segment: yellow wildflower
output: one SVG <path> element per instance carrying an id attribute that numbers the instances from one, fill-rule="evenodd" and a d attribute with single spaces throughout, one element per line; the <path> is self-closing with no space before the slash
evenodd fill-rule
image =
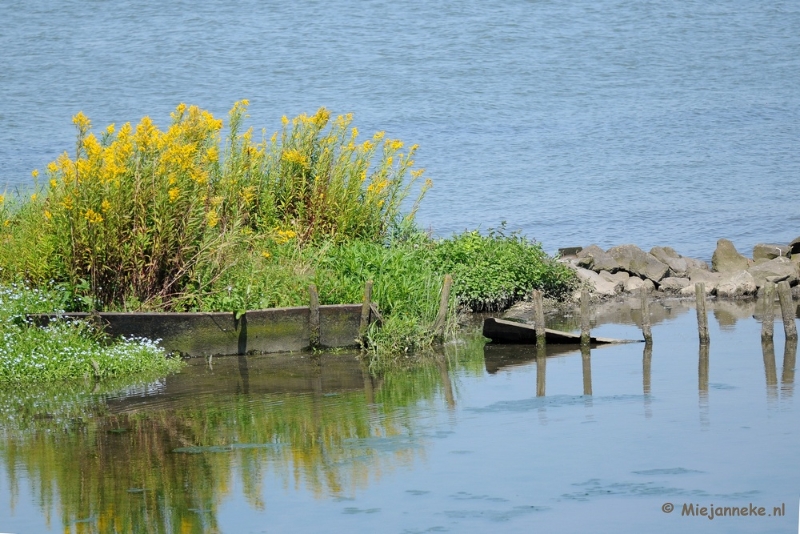
<path id="1" fill-rule="evenodd" d="M 309 166 L 310 162 L 309 158 L 296 149 L 291 149 L 284 152 L 282 158 L 288 162 L 297 164 L 305 168 Z"/>
<path id="2" fill-rule="evenodd" d="M 180 192 L 179 188 L 175 187 L 171 188 L 168 192 L 170 202 L 174 202 L 178 199 Z"/>
<path id="3" fill-rule="evenodd" d="M 291 239 L 295 238 L 297 234 L 292 230 L 278 230 L 277 232 L 278 236 L 276 240 L 280 245 L 287 242 Z"/>
<path id="4" fill-rule="evenodd" d="M 111 208 L 111 203 L 106 199 L 104 199 L 101 204 L 101 211 L 106 212 Z"/>
<path id="5" fill-rule="evenodd" d="M 403 142 L 399 140 L 388 140 L 387 143 L 390 149 L 394 151 L 401 149 L 403 146 Z"/>
<path id="6" fill-rule="evenodd" d="M 51 188 L 56 188 L 58 184 L 57 180 L 53 179 L 52 178 L 49 182 Z"/>
<path id="7" fill-rule="evenodd" d="M 37 194 L 35 193 L 30 196 L 31 201 L 35 201 L 37 198 Z"/>
<path id="8" fill-rule="evenodd" d="M 282 115 L 281 121 L 283 125 L 284 126 L 288 125 L 289 121 L 287 117 L 284 115 L 283 117 Z"/>
<path id="9" fill-rule="evenodd" d="M 248 205 L 253 201 L 256 195 L 255 192 L 255 186 L 248 186 L 243 188 L 240 195 L 245 204 Z"/>
<path id="10" fill-rule="evenodd" d="M 383 131 L 378 131 L 373 137 L 373 138 L 376 142 L 382 140 L 385 135 L 385 132 Z"/>
<path id="11" fill-rule="evenodd" d="M 84 217 L 90 224 L 94 224 L 99 223 L 103 221 L 103 219 L 101 215 L 90 208 L 85 212 Z"/>
<path id="12" fill-rule="evenodd" d="M 82 132 L 88 131 L 89 127 L 90 129 L 91 121 L 81 111 L 73 117 L 72 121 L 79 129 Z"/>
<path id="13" fill-rule="evenodd" d="M 359 133 L 357 128 L 355 127 L 353 127 L 352 130 L 352 138 L 354 138 L 355 139 L 358 135 Z"/>
<path id="14" fill-rule="evenodd" d="M 218 161 L 219 155 L 218 150 L 216 146 L 211 146 L 207 151 L 205 157 L 207 161 L 213 163 Z"/>
<path id="15" fill-rule="evenodd" d="M 312 122 L 319 127 L 323 127 L 328 121 L 330 117 L 330 112 L 322 106 L 312 118 Z"/>
<path id="16" fill-rule="evenodd" d="M 55 161 L 49 163 L 47 168 L 49 172 L 55 173 L 58 169 L 58 166 Z"/>
<path id="17" fill-rule="evenodd" d="M 206 220 L 207 224 L 210 228 L 214 228 L 219 222 L 219 217 L 215 209 L 210 209 L 206 214 Z"/>
<path id="18" fill-rule="evenodd" d="M 0 204 L 3 204 L 5 200 L 5 195 L 0 195 Z"/>
<path id="19" fill-rule="evenodd" d="M 262 257 L 266 258 L 270 258 L 271 256 L 270 252 L 266 251 L 263 251 L 261 254 Z"/>
<path id="20" fill-rule="evenodd" d="M 33 178 L 37 178 L 39 176 L 39 172 L 38 169 L 34 169 L 31 173 L 31 174 Z"/>
<path id="21" fill-rule="evenodd" d="M 112 123 L 106 128 L 106 131 L 107 135 L 112 135 L 115 131 L 115 125 L 116 124 Z"/>
<path id="22" fill-rule="evenodd" d="M 49 220 L 52 218 L 52 215 L 50 211 L 49 210 L 45 210 L 44 213 L 46 219 Z"/>
<path id="23" fill-rule="evenodd" d="M 6 227 L 10 226 L 10 220 L 5 220 L 4 222 L 4 226 Z"/>

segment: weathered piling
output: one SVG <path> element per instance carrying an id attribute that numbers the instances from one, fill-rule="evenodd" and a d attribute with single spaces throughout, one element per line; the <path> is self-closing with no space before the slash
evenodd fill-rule
<path id="1" fill-rule="evenodd" d="M 642 287 L 640 296 L 641 300 L 641 326 L 644 338 L 646 344 L 652 344 L 652 337 L 649 307 L 649 296 L 646 288 Z"/>
<path id="2" fill-rule="evenodd" d="M 362 341 L 365 339 L 370 317 L 373 282 L 374 281 L 370 280 L 365 283 L 364 293 L 364 297 L 362 305 L 359 329 L 359 336 Z"/>
<path id="3" fill-rule="evenodd" d="M 532 298 L 534 306 L 534 316 L 536 332 L 537 345 L 545 345 L 546 330 L 543 306 L 543 300 L 542 293 L 535 289 L 532 293 Z"/>
<path id="4" fill-rule="evenodd" d="M 708 328 L 708 320 L 706 308 L 706 303 L 705 284 L 702 282 L 695 284 L 696 302 L 696 307 L 698 326 L 699 340 L 701 344 L 708 344 L 710 340 Z"/>
<path id="5" fill-rule="evenodd" d="M 451 274 L 445 275 L 441 294 L 439 310 L 434 325 L 434 333 L 438 336 L 443 336 L 446 324 L 447 314 L 449 306 L 450 294 L 453 281 Z"/>
<path id="6" fill-rule="evenodd" d="M 774 295 L 775 287 L 773 283 L 769 282 L 765 284 L 763 294 L 763 304 L 762 323 L 761 334 L 762 342 L 771 341 L 773 340 L 774 327 Z"/>
<path id="7" fill-rule="evenodd" d="M 320 344 L 320 318 L 319 297 L 315 284 L 311 284 L 309 287 L 309 294 L 310 300 L 309 304 L 310 316 L 310 326 L 309 343 L 312 348 L 318 347 Z"/>
<path id="8" fill-rule="evenodd" d="M 581 292 L 581 299 L 580 303 L 581 315 L 581 345 L 587 345 L 590 343 L 590 328 L 589 305 L 590 298 L 588 289 L 583 289 Z"/>
<path id="9" fill-rule="evenodd" d="M 795 321 L 795 310 L 792 299 L 789 285 L 787 281 L 784 281 L 779 283 L 777 287 L 784 326 L 785 335 L 787 340 L 797 340 L 798 336 Z"/>

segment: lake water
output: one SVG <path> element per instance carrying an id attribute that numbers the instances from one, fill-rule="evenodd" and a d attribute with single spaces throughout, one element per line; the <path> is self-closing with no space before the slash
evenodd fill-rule
<path id="1" fill-rule="evenodd" d="M 70 117 L 81 109 L 99 126 L 151 117 L 162 127 L 178 102 L 194 103 L 222 115 L 239 99 L 250 99 L 251 125 L 275 131 L 283 114 L 291 116 L 326 106 L 335 113 L 353 112 L 361 132 L 383 131 L 421 147 L 416 160 L 436 183 L 419 213 L 419 221 L 441 236 L 465 229 L 496 227 L 504 220 L 553 252 L 560 246 L 636 244 L 647 249 L 656 245 L 672 245 L 682 254 L 709 259 L 718 238 L 728 237 L 747 255 L 756 242 L 787 242 L 800 234 L 800 206 L 796 199 L 800 169 L 800 3 L 775 0 L 665 1 L 580 0 L 567 3 L 554 1 L 402 2 L 335 0 L 294 2 L 214 1 L 3 0 L 0 13 L 0 188 L 28 187 L 32 172 L 75 144 Z"/>
<path id="2" fill-rule="evenodd" d="M 534 347 L 486 346 L 475 338 L 449 345 L 437 361 L 413 370 L 373 375 L 365 371 L 352 354 L 237 356 L 193 361 L 183 373 L 120 392 L 62 388 L 53 392 L 19 389 L 0 392 L 0 532 L 382 532 L 403 534 L 428 532 L 789 533 L 798 527 L 800 409 L 795 384 L 797 345 L 785 344 L 778 322 L 774 345 L 761 346 L 759 312 L 753 303 L 716 303 L 709 312 L 711 343 L 707 352 L 698 347 L 692 303 L 674 301 L 651 305 L 654 343 L 649 351 L 643 343 L 604 346 L 584 355 L 550 346 L 546 357 L 538 357 Z M 640 311 L 635 302 L 594 310 L 594 333 L 637 340 Z M 765 507 L 764 516 L 704 517 L 683 511 L 689 507 Z M 553 325 L 574 330 L 575 315 L 556 318 Z"/>

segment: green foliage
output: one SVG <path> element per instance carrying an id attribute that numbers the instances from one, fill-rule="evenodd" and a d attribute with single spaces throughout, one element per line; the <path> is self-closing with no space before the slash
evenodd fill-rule
<path id="1" fill-rule="evenodd" d="M 543 252 L 540 244 L 529 240 L 515 232 L 505 235 L 505 227 L 491 231 L 485 236 L 476 231 L 465 232 L 447 240 L 439 241 L 433 252 L 433 262 L 437 271 L 453 273 L 454 287 L 459 305 L 474 311 L 490 311 L 504 309 L 536 289 L 556 298 L 562 297 L 574 284 L 574 274 L 566 267 L 554 261 Z"/>

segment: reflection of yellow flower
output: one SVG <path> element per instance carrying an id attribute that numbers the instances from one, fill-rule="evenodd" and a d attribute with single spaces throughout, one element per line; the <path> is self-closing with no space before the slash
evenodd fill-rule
<path id="1" fill-rule="evenodd" d="M 102 216 L 98 213 L 91 209 L 88 209 L 85 214 L 84 217 L 90 224 L 94 224 L 102 222 L 103 220 Z"/>

